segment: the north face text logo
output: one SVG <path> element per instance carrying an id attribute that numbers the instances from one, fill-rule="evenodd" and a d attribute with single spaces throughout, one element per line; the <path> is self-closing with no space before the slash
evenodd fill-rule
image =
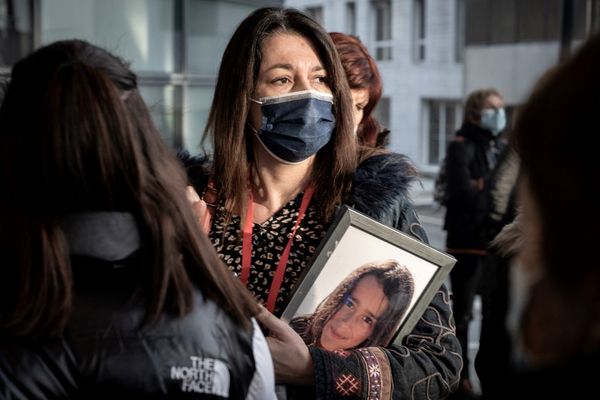
<path id="1" fill-rule="evenodd" d="M 216 359 L 190 356 L 191 366 L 171 366 L 171 379 L 181 381 L 181 390 L 184 392 L 190 392 L 211 394 L 227 398 L 229 397 L 230 377 L 228 369 L 225 363 Z"/>

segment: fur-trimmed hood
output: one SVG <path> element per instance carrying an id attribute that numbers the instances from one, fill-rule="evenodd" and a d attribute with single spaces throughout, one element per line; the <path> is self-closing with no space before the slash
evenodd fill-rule
<path id="1" fill-rule="evenodd" d="M 410 185 L 415 179 L 414 167 L 406 156 L 394 153 L 386 153 L 369 157 L 360 164 L 354 176 L 350 198 L 347 202 L 354 208 L 380 221 L 387 220 L 391 217 L 393 222 L 397 220 L 397 213 L 404 208 L 404 204 L 409 203 L 409 191 Z M 387 226 L 392 224 L 384 222 Z"/>
<path id="2" fill-rule="evenodd" d="M 367 158 L 358 167 L 354 177 L 350 197 L 347 202 L 350 206 L 384 224 L 402 231 L 426 243 L 428 242 L 427 236 L 421 225 L 409 196 L 410 185 L 418 179 L 414 166 L 406 156 L 395 153 L 384 153 Z"/>

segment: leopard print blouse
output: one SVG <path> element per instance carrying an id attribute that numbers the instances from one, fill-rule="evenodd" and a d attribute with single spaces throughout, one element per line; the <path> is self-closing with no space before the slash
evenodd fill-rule
<path id="1" fill-rule="evenodd" d="M 298 215 L 303 193 L 300 193 L 266 221 L 261 224 L 254 224 L 252 234 L 252 260 L 247 287 L 261 303 L 266 303 L 273 278 L 280 258 L 289 239 Z M 289 295 L 303 272 L 308 266 L 319 244 L 326 234 L 327 227 L 318 215 L 317 209 L 314 203 L 310 203 L 306 213 L 297 230 L 292 245 L 283 281 L 276 302 L 274 315 L 280 316 L 288 300 Z M 241 276 L 242 254 L 242 247 L 240 217 L 233 214 L 229 224 L 225 227 L 226 211 L 223 202 L 216 207 L 209 236 L 219 255 L 229 269 L 237 275 Z"/>

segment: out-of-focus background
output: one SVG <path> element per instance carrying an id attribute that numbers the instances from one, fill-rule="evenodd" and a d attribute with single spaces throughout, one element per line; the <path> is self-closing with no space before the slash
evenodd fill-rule
<path id="1" fill-rule="evenodd" d="M 522 102 L 543 72 L 558 61 L 560 54 L 576 48 L 586 36 L 600 26 L 600 0 L 0 0 L 0 78 L 7 76 L 12 63 L 33 49 L 58 39 L 82 38 L 107 48 L 131 62 L 134 71 L 138 73 L 143 96 L 153 108 L 155 119 L 167 143 L 175 149 L 185 148 L 196 154 L 209 109 L 221 55 L 231 34 L 239 22 L 254 9 L 270 5 L 294 7 L 308 12 L 327 29 L 357 35 L 367 46 L 379 64 L 384 84 L 383 97 L 376 111 L 378 119 L 391 130 L 390 150 L 407 154 L 418 166 L 423 175 L 422 184 L 414 187 L 414 198 L 418 204 L 431 204 L 431 188 L 448 140 L 462 121 L 462 101 L 467 93 L 476 88 L 494 86 L 503 94 L 509 114 Z"/>
<path id="2" fill-rule="evenodd" d="M 139 75 L 139 85 L 166 143 L 176 150 L 185 149 L 197 154 L 212 97 L 217 73 L 223 50 L 237 24 L 252 11 L 263 6 L 286 6 L 301 9 L 311 15 L 329 31 L 338 31 L 358 36 L 377 60 L 383 79 L 383 97 L 376 110 L 377 119 L 392 131 L 389 149 L 408 155 L 421 171 L 421 182 L 413 187 L 412 195 L 433 246 L 443 250 L 445 237 L 442 225 L 444 211 L 432 202 L 433 183 L 448 142 L 462 122 L 462 101 L 469 92 L 477 88 L 496 87 L 504 97 L 510 122 L 517 106 L 524 101 L 536 81 L 546 70 L 575 49 L 592 32 L 600 30 L 600 0 L 228 0 L 0 0 L 0 81 L 7 79 L 12 65 L 31 50 L 59 39 L 81 38 L 106 48 L 130 62 L 133 70 Z M 478 322 L 476 317 L 469 349 L 477 350 Z"/>

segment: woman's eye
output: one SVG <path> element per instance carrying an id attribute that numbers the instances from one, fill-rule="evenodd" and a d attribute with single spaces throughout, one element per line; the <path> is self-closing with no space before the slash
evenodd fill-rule
<path id="1" fill-rule="evenodd" d="M 373 325 L 374 321 L 371 317 L 367 316 L 365 316 L 364 318 L 363 316 L 363 320 L 366 324 L 370 325 Z"/>
<path id="2" fill-rule="evenodd" d="M 318 76 L 313 79 L 320 84 L 323 84 L 328 85 L 328 80 L 326 76 Z"/>
<path id="3" fill-rule="evenodd" d="M 283 85 L 290 83 L 292 81 L 287 77 L 281 77 L 273 80 L 272 83 Z"/>

